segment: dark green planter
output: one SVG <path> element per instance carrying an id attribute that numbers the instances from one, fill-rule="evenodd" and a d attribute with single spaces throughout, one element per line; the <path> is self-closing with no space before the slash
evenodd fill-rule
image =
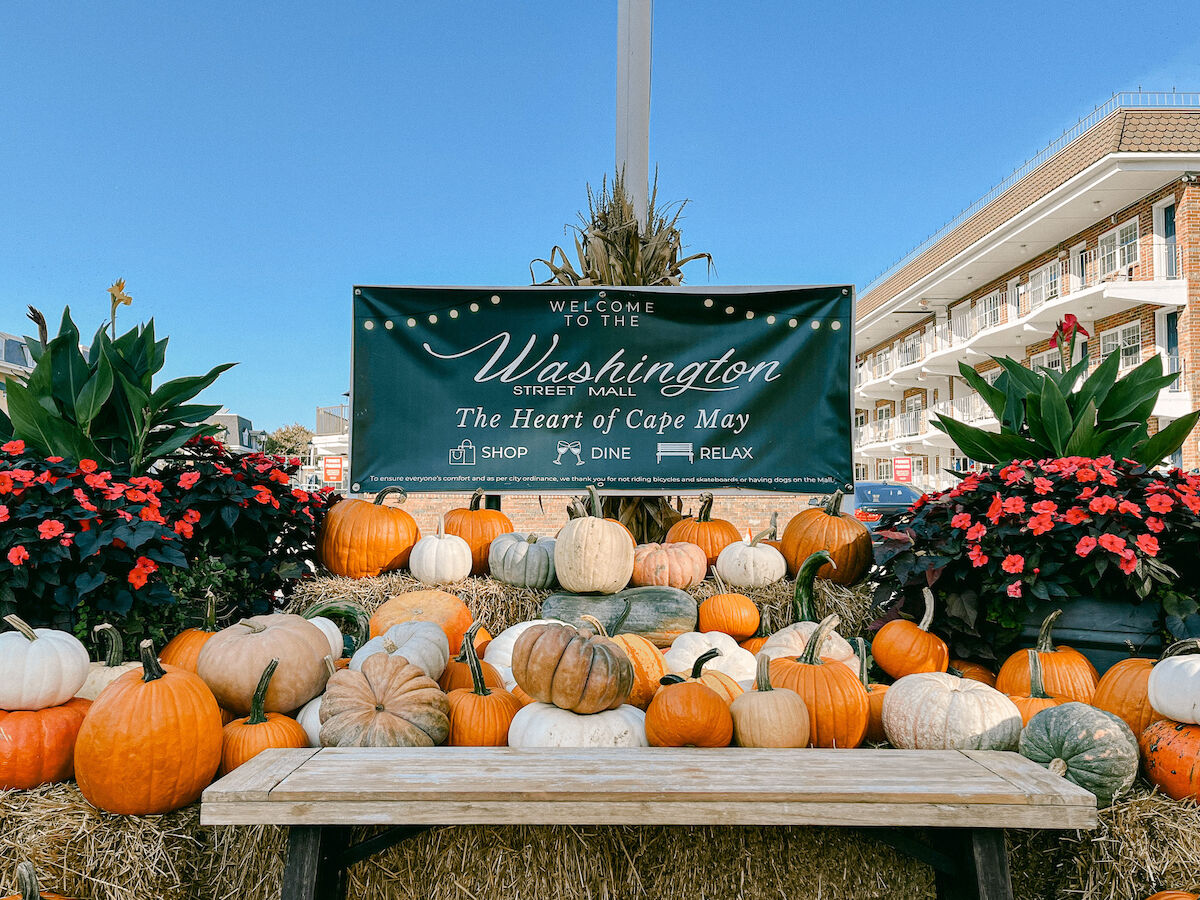
<path id="1" fill-rule="evenodd" d="M 1023 646 L 1032 646 L 1037 640 L 1039 626 L 1049 613 L 1058 608 L 1064 610 L 1053 631 L 1053 644 L 1070 646 L 1087 656 L 1101 675 L 1117 662 L 1132 655 L 1157 658 L 1163 649 L 1161 615 L 1161 609 L 1158 603 L 1128 604 L 1081 598 L 1073 600 L 1042 604 L 1027 616 L 1021 635 Z"/>

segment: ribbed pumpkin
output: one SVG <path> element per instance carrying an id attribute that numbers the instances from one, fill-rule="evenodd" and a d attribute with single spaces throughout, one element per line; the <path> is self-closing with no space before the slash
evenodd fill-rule
<path id="1" fill-rule="evenodd" d="M 1038 652 L 1043 669 L 1045 691 L 1055 698 L 1091 703 L 1098 681 L 1098 674 L 1091 662 L 1080 652 L 1065 646 L 1054 647 L 1052 637 L 1053 626 L 1062 613 L 1061 608 L 1051 612 L 1042 623 L 1035 648 Z M 997 676 L 996 689 L 1005 694 L 1027 696 L 1030 688 L 1028 657 L 1023 649 L 1014 653 L 1006 660 Z"/>
<path id="2" fill-rule="evenodd" d="M 860 681 L 867 692 L 869 703 L 869 717 L 865 740 L 871 743 L 883 743 L 887 740 L 882 721 L 882 713 L 884 698 L 889 686 L 884 684 L 870 683 L 866 640 L 860 637 L 856 637 L 854 643 L 859 662 L 859 673 Z"/>
<path id="3" fill-rule="evenodd" d="M 734 741 L 738 746 L 747 747 L 795 748 L 807 747 L 809 740 L 809 715 L 803 700 L 791 690 L 772 687 L 769 674 L 770 658 L 764 655 L 757 658 L 755 690 L 746 692 L 734 699 L 730 706 L 734 729 Z"/>
<path id="4" fill-rule="evenodd" d="M 896 681 L 885 694 L 883 705 L 883 726 L 889 741 L 896 749 L 917 750 L 1012 750 L 1016 748 L 1022 727 L 1020 713 L 1010 699 L 997 690 L 977 682 L 937 672 L 911 674 Z"/>
<path id="5" fill-rule="evenodd" d="M 34 710 L 63 704 L 73 697 L 86 681 L 90 665 L 90 657 L 84 645 L 72 635 L 61 630 L 31 627 L 15 615 L 7 615 L 2 619 L 15 630 L 0 634 L 0 710 Z"/>
<path id="6" fill-rule="evenodd" d="M 445 517 L 440 517 L 436 534 L 424 536 L 413 548 L 409 561 L 410 572 L 418 581 L 428 585 L 452 584 L 463 580 L 471 574 L 473 563 L 473 553 L 471 547 L 463 538 L 447 532 L 445 528 Z"/>
<path id="7" fill-rule="evenodd" d="M 686 680 L 676 675 L 667 675 L 662 680 L 662 686 L 646 710 L 646 736 L 650 746 L 669 747 L 723 747 L 729 745 L 733 734 L 733 721 L 728 702 L 707 686 L 697 681 Z"/>
<path id="8" fill-rule="evenodd" d="M 765 538 L 772 532 L 768 529 L 728 545 L 719 554 L 714 568 L 725 582 L 736 588 L 762 588 L 781 580 L 787 573 L 786 562 L 777 548 L 765 542 Z"/>
<path id="9" fill-rule="evenodd" d="M 93 636 L 103 647 L 103 660 L 90 665 L 87 678 L 82 687 L 76 692 L 76 696 L 89 700 L 94 700 L 106 686 L 128 671 L 141 668 L 140 662 L 125 661 L 123 640 L 118 630 L 109 623 L 100 623 L 92 629 Z"/>
<path id="10" fill-rule="evenodd" d="M 252 759 L 265 749 L 293 749 L 306 747 L 308 743 L 307 733 L 297 720 L 276 712 L 264 713 L 263 702 L 271 680 L 279 663 L 279 659 L 272 659 L 264 669 L 251 700 L 251 710 L 249 716 L 233 720 L 224 726 L 223 731 L 221 762 L 218 775 L 223 776 Z"/>
<path id="11" fill-rule="evenodd" d="M 1162 719 L 1151 724 L 1142 734 L 1139 741 L 1146 777 L 1173 799 L 1200 799 L 1200 725 L 1183 724 L 1166 719 Z"/>
<path id="12" fill-rule="evenodd" d="M 821 621 L 799 658 L 776 657 L 771 664 L 770 675 L 773 685 L 795 691 L 805 703 L 810 715 L 810 746 L 829 748 L 853 748 L 859 746 L 865 735 L 869 719 L 869 698 L 856 672 L 841 662 L 817 657 L 817 650 L 824 644 L 826 636 L 841 622 L 838 616 L 830 615 Z"/>
<path id="13" fill-rule="evenodd" d="M 471 688 L 474 683 L 472 668 L 467 658 L 467 649 L 468 645 L 478 655 L 475 638 L 480 626 L 480 622 L 475 622 L 467 629 L 458 654 L 455 658 L 449 661 L 438 680 L 439 687 L 449 695 L 453 691 L 460 688 Z M 493 688 L 504 688 L 504 682 L 499 672 L 489 663 L 480 660 L 481 673 L 485 686 Z"/>
<path id="14" fill-rule="evenodd" d="M 701 493 L 699 513 L 695 516 L 682 519 L 671 526 L 666 535 L 666 542 L 687 542 L 697 545 L 705 553 L 706 559 L 705 571 L 714 566 L 721 552 L 726 546 L 740 540 L 740 533 L 734 525 L 726 520 L 710 518 L 714 499 L 713 494 L 709 492 Z"/>
<path id="15" fill-rule="evenodd" d="M 697 545 L 686 542 L 650 543 L 638 545 L 635 549 L 631 584 L 638 586 L 656 585 L 684 589 L 693 587 L 703 582 L 707 571 L 706 554 Z"/>
<path id="16" fill-rule="evenodd" d="M 870 533 L 866 527 L 851 515 L 840 512 L 843 493 L 837 490 L 825 506 L 806 509 L 794 515 L 784 530 L 780 549 L 787 562 L 789 573 L 797 573 L 803 563 L 815 552 L 823 550 L 830 554 L 832 563 L 825 566 L 816 574 L 841 585 L 853 585 L 865 576 L 873 561 L 873 551 Z"/>
<path id="17" fill-rule="evenodd" d="M 348 747 L 426 747 L 441 744 L 446 739 L 449 728 L 448 714 L 449 708 L 446 696 L 423 670 L 402 657 L 376 653 L 364 660 L 361 670 L 341 670 L 331 676 L 320 706 L 321 746 Z"/>
<path id="18" fill-rule="evenodd" d="M 949 649 L 944 640 L 929 632 L 934 612 L 934 597 L 930 588 L 923 588 L 924 614 L 919 623 L 901 619 L 889 621 L 879 629 L 872 643 L 872 655 L 877 665 L 892 678 L 899 678 L 909 674 L 934 671 L 946 672 L 949 664 Z"/>
<path id="19" fill-rule="evenodd" d="M 488 553 L 488 566 L 492 577 L 502 583 L 522 588 L 549 589 L 557 582 L 554 560 L 556 542 L 554 538 L 542 538 L 532 533 L 511 532 L 500 535 L 493 539 Z"/>
<path id="20" fill-rule="evenodd" d="M 1157 892 L 1145 899 L 1148 900 L 1200 900 L 1200 895 L 1188 892 L 1171 890 Z"/>
<path id="21" fill-rule="evenodd" d="M 996 673 L 987 667 L 979 663 L 957 659 L 952 659 L 949 663 L 948 671 L 961 677 L 988 685 L 990 687 L 996 687 Z"/>
<path id="22" fill-rule="evenodd" d="M 1040 711 L 1029 720 L 1021 734 L 1018 749 L 1020 754 L 1096 795 L 1099 807 L 1109 806 L 1113 797 L 1127 789 L 1135 780 L 1138 769 L 1138 747 L 1135 737 L 1123 720 L 1112 714 L 1078 702 L 1070 702 Z"/>
<path id="23" fill-rule="evenodd" d="M 521 633 L 512 650 L 512 673 L 518 684 L 533 698 L 580 714 L 588 714 L 616 708 L 626 703 L 633 685 L 633 668 L 623 650 L 606 636 L 603 626 L 594 617 L 584 616 L 591 628 L 578 629 L 566 623 L 553 623 L 532 626 Z"/>
<path id="24" fill-rule="evenodd" d="M 589 502 L 594 508 L 593 498 L 582 498 L 576 497 L 571 500 L 567 507 L 568 521 L 593 515 L 589 510 Z M 619 519 L 612 517 L 605 517 L 605 521 L 614 524 L 619 525 L 627 536 L 631 547 L 636 547 L 637 543 L 632 532 Z M 556 538 L 562 534 L 562 527 L 556 534 Z"/>
<path id="25" fill-rule="evenodd" d="M 67 781 L 73 776 L 74 749 L 77 735 L 92 701 L 74 697 L 62 705 L 35 710 L 0 711 L 0 790 L 33 788 L 41 784 Z"/>
<path id="26" fill-rule="evenodd" d="M 171 665 L 195 673 L 200 652 L 208 640 L 219 630 L 216 625 L 215 594 L 209 589 L 206 594 L 204 621 L 200 627 L 186 629 L 175 636 L 164 646 L 160 654 L 160 661 L 165 665 Z"/>
<path id="27" fill-rule="evenodd" d="M 402 508 L 382 505 L 385 499 L 395 493 L 403 503 L 408 494 L 401 488 L 391 487 L 378 492 L 372 501 L 349 499 L 340 500 L 327 513 L 318 538 L 318 551 L 323 564 L 334 574 L 354 578 L 372 577 L 407 566 L 412 549 L 420 538 L 420 531 L 414 518 Z"/>
<path id="28" fill-rule="evenodd" d="M 746 640 L 757 632 L 761 621 L 761 614 L 756 604 L 746 595 L 730 591 L 714 567 L 713 572 L 714 581 L 718 592 L 701 603 L 698 610 L 699 632 L 719 631 L 728 634 L 736 641 Z"/>
<path id="29" fill-rule="evenodd" d="M 1044 690 L 1043 675 L 1039 655 L 1035 650 L 1030 649 L 1025 651 L 1028 656 L 1028 663 L 1031 676 L 1031 687 L 1028 695 L 1009 695 L 1009 699 L 1014 703 L 1020 713 L 1023 725 L 1028 725 L 1033 716 L 1045 709 L 1061 705 L 1067 701 L 1049 696 Z"/>
<path id="30" fill-rule="evenodd" d="M 483 746 L 496 747 L 508 745 L 508 732 L 513 719 L 523 703 L 502 687 L 491 687 L 485 683 L 483 667 L 470 640 L 464 642 L 463 650 L 472 680 L 471 687 L 452 690 L 447 697 L 449 708 L 449 731 L 446 744 L 450 746 Z"/>
<path id="31" fill-rule="evenodd" d="M 40 885 L 34 866 L 29 861 L 21 861 L 16 868 L 16 875 L 18 894 L 9 895 L 0 899 L 1 900 L 44 900 L 72 900 L 56 892 L 40 891 Z"/>
<path id="32" fill-rule="evenodd" d="M 690 668 L 690 672 L 679 672 L 671 673 L 683 680 L 700 683 L 710 688 L 728 704 L 743 694 L 744 690 L 739 682 L 727 674 L 714 668 L 706 668 L 707 663 L 722 656 L 722 650 L 712 647 L 696 657 Z"/>
<path id="33" fill-rule="evenodd" d="M 634 682 L 627 703 L 644 710 L 648 705 L 660 686 L 660 681 L 668 672 L 663 654 L 653 642 L 641 635 L 619 632 L 631 608 L 631 603 L 626 600 L 625 609 L 612 626 L 610 639 L 624 651 L 633 668 Z"/>
<path id="34" fill-rule="evenodd" d="M 472 552 L 471 575 L 482 575 L 488 572 L 488 557 L 492 540 L 502 534 L 513 532 L 513 524 L 507 515 L 497 509 L 491 509 L 480 506 L 486 492 L 481 488 L 474 490 L 467 508 L 455 508 L 445 514 L 445 533 L 456 535 L 466 541 Z"/>
<path id="35" fill-rule="evenodd" d="M 394 625 L 410 621 L 425 621 L 437 624 L 446 634 L 451 654 L 456 654 L 460 652 L 464 635 L 473 623 L 473 613 L 457 595 L 439 590 L 417 590 L 394 595 L 374 611 L 370 620 L 370 637 L 375 638 L 381 635 Z"/>
<path id="36" fill-rule="evenodd" d="M 583 715 L 547 703 L 533 702 L 524 706 L 514 718 L 509 730 L 509 745 L 515 748 L 538 747 L 648 747 L 645 727 L 645 712 L 627 704 L 614 709 Z"/>
<path id="37" fill-rule="evenodd" d="M 445 633 L 436 623 L 414 620 L 399 623 L 390 627 L 385 633 L 367 642 L 352 656 L 348 669 L 360 670 L 365 660 L 374 654 L 384 653 L 391 657 L 402 657 L 423 670 L 433 680 L 440 678 L 451 658 L 448 642 Z"/>
<path id="38" fill-rule="evenodd" d="M 93 703 L 81 727 L 75 745 L 75 777 L 82 794 L 94 806 L 108 812 L 127 815 L 150 815 L 167 813 L 196 801 L 212 780 L 221 762 L 222 736 L 221 714 L 211 690 L 197 675 L 159 663 L 150 640 L 144 640 L 139 646 L 143 672 L 130 671 L 113 683 Z"/>
<path id="39" fill-rule="evenodd" d="M 813 592 L 817 571 L 827 564 L 835 565 L 827 551 L 817 551 L 807 558 L 797 574 L 793 599 L 793 613 L 795 621 L 772 634 L 758 650 L 773 657 L 798 656 L 806 649 L 808 642 L 817 629 Z M 854 650 L 844 638 L 835 632 L 829 632 L 819 652 L 822 658 L 831 658 L 843 662 L 857 677 L 858 663 Z"/>
<path id="40" fill-rule="evenodd" d="M 560 531 L 556 540 L 555 565 L 557 578 L 564 589 L 577 593 L 615 593 L 627 585 L 632 574 L 634 561 L 634 547 L 624 526 L 604 519 L 600 497 L 595 487 L 589 487 L 593 515 L 571 519 Z"/>
<path id="41" fill-rule="evenodd" d="M 1174 643 L 1167 648 L 1159 662 L 1153 667 L 1147 682 L 1147 696 L 1153 708 L 1161 712 L 1166 718 L 1187 724 L 1200 724 L 1200 640 L 1190 639 Z"/>
<path id="42" fill-rule="evenodd" d="M 1135 735 L 1141 735 L 1151 723 L 1165 717 L 1153 708 L 1148 695 L 1148 683 L 1155 660 L 1142 658 L 1128 658 L 1115 663 L 1101 676 L 1092 699 L 1092 706 L 1118 716 L 1127 724 Z"/>
<path id="43" fill-rule="evenodd" d="M 711 631 L 688 633 L 678 636 L 663 656 L 670 673 L 681 674 L 692 669 L 696 659 L 712 648 L 720 652 L 715 656 L 707 656 L 705 671 L 721 672 L 738 684 L 747 684 L 753 681 L 756 669 L 755 656 L 740 647 L 733 638 L 723 632 Z"/>

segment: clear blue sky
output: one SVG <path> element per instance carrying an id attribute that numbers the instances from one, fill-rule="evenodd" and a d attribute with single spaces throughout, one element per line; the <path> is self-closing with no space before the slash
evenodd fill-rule
<path id="1" fill-rule="evenodd" d="M 613 169 L 616 2 L 291 3 L 5 3 L 0 6 L 0 330 L 24 332 L 26 302 L 55 312 L 70 302 L 88 332 L 107 314 L 106 286 L 121 275 L 135 302 L 122 321 L 151 317 L 172 338 L 167 376 L 195 373 L 224 360 L 241 362 L 206 394 L 269 429 L 295 420 L 312 425 L 314 406 L 338 402 L 349 383 L 349 308 L 352 284 L 528 284 L 528 260 L 546 255 L 585 202 L 585 186 Z M 657 0 L 655 18 L 650 159 L 660 167 L 660 199 L 691 199 L 682 228 L 686 244 L 714 253 L 714 284 L 855 282 L 860 286 L 1116 89 L 1200 90 L 1200 36 L 1184 25 L 1185 4 L 934 3 L 775 3 Z M 707 282 L 702 265 L 691 269 L 691 283 Z"/>

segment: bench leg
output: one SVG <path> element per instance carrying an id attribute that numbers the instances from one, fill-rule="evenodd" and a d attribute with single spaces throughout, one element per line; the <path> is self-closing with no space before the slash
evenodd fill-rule
<path id="1" fill-rule="evenodd" d="M 350 828 L 343 826 L 294 826 L 289 829 L 287 856 L 284 870 L 281 900 L 343 900 L 346 896 L 347 873 L 343 863 L 343 856 L 349 844 Z"/>
<path id="2" fill-rule="evenodd" d="M 1005 835 L 1002 829 L 979 828 L 975 829 L 950 829 L 937 831 L 938 841 L 959 863 L 957 871 L 950 873 L 940 871 L 936 873 L 937 897 L 941 900 L 1013 900 Z"/>

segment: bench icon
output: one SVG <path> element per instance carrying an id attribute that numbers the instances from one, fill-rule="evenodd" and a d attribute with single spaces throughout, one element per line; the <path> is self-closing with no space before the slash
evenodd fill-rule
<path id="1" fill-rule="evenodd" d="M 685 457 L 692 463 L 694 463 L 694 445 L 691 443 L 658 442 L 657 445 L 657 453 L 656 455 L 657 463 L 661 464 L 662 460 L 664 456 L 672 456 Z"/>

